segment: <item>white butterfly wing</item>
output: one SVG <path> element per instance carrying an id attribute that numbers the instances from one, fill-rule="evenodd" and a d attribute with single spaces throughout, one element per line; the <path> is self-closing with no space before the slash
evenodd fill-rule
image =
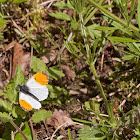
<path id="1" fill-rule="evenodd" d="M 32 110 L 32 108 L 36 109 L 40 109 L 41 107 L 41 103 L 29 95 L 22 92 L 20 92 L 19 95 L 19 101 L 21 106 L 24 110 L 28 111 Z"/>
<path id="2" fill-rule="evenodd" d="M 29 88 L 29 92 L 35 96 L 40 100 L 38 101 L 42 101 L 44 100 L 48 97 L 49 91 L 48 93 L 48 89 L 45 84 L 45 86 L 40 85 L 38 82 L 37 83 L 33 77 L 27 81 L 25 85 Z"/>

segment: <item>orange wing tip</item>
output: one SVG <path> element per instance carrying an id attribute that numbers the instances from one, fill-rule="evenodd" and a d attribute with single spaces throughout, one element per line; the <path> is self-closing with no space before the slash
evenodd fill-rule
<path id="1" fill-rule="evenodd" d="M 33 77 L 36 81 L 37 82 L 42 85 L 44 86 L 48 84 L 48 76 L 45 74 L 41 72 L 38 72 L 38 73 L 33 76 Z"/>
<path id="2" fill-rule="evenodd" d="M 31 111 L 33 108 L 31 105 L 24 100 L 20 99 L 19 102 L 21 107 L 26 111 Z"/>

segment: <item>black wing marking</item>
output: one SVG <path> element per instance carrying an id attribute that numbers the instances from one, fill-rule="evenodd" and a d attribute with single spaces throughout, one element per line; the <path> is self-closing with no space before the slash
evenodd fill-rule
<path id="1" fill-rule="evenodd" d="M 18 85 L 19 88 L 21 92 L 22 92 L 29 95 L 35 99 L 35 100 L 39 101 L 39 99 L 30 92 L 28 87 L 25 85 Z"/>

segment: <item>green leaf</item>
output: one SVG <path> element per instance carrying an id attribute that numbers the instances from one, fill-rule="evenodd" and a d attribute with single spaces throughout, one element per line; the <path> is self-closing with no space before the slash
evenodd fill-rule
<path id="1" fill-rule="evenodd" d="M 83 126 L 85 127 L 80 130 L 78 136 L 80 137 L 77 139 L 84 140 L 102 140 L 106 138 L 106 137 L 103 132 L 97 129 L 98 128 L 94 128 L 87 126 Z"/>
<path id="2" fill-rule="evenodd" d="M 136 57 L 135 55 L 131 54 L 129 55 L 123 56 L 122 59 L 125 60 L 130 60 Z"/>
<path id="3" fill-rule="evenodd" d="M 70 53 L 71 53 L 76 57 L 85 63 L 86 63 L 86 61 L 80 57 L 79 56 L 75 51 L 76 50 L 72 49 L 71 45 L 74 46 L 71 44 L 67 44 L 69 43 L 64 42 L 66 46 L 66 47 Z"/>
<path id="4" fill-rule="evenodd" d="M 134 15 L 135 8 L 135 4 L 136 0 L 132 0 L 131 3 L 130 12 L 130 16 L 131 18 L 133 13 Z"/>
<path id="5" fill-rule="evenodd" d="M 84 124 L 93 124 L 93 122 L 88 121 L 75 118 L 72 118 L 72 120 L 83 123 Z"/>
<path id="6" fill-rule="evenodd" d="M 98 111 L 100 106 L 101 105 L 97 102 L 96 98 L 93 98 L 85 102 L 85 106 L 87 110 L 91 110 Z"/>
<path id="7" fill-rule="evenodd" d="M 2 96 L 6 94 L 4 92 L 0 92 L 0 96 Z"/>
<path id="8" fill-rule="evenodd" d="M 91 25 L 87 27 L 86 28 L 86 29 L 93 40 L 94 38 L 95 40 L 95 36 L 96 38 L 101 37 L 101 32 L 98 30 L 95 29 L 100 25 L 94 24 Z"/>
<path id="9" fill-rule="evenodd" d="M 16 4 L 21 3 L 26 1 L 28 0 L 13 0 L 13 3 Z"/>
<path id="10" fill-rule="evenodd" d="M 72 135 L 71 137 L 70 129 L 68 129 L 68 136 L 69 140 L 72 140 Z"/>
<path id="11" fill-rule="evenodd" d="M 73 7 L 70 3 L 69 0 L 67 0 L 67 3 L 63 2 L 64 1 L 57 2 L 54 4 L 52 5 L 55 6 L 61 9 L 69 8 L 73 9 Z"/>
<path id="12" fill-rule="evenodd" d="M 87 53 L 82 43 L 78 43 L 78 45 L 77 45 L 80 49 L 80 53 L 81 53 L 86 57 L 87 57 Z M 74 45 L 71 46 L 74 48 Z"/>
<path id="13" fill-rule="evenodd" d="M 135 58 L 139 58 L 140 56 L 140 44 L 138 43 L 126 43 L 127 47 L 128 45 L 129 52 L 127 51 L 122 51 L 125 52 L 127 55 L 121 58 L 124 60 L 129 60 Z"/>
<path id="14" fill-rule="evenodd" d="M 137 128 L 136 127 L 135 134 L 139 136 L 140 136 L 140 130 Z"/>
<path id="15" fill-rule="evenodd" d="M 32 41 L 30 41 L 31 46 L 33 46 L 33 47 L 37 52 L 38 53 L 39 53 L 38 46 Z"/>
<path id="16" fill-rule="evenodd" d="M 12 105 L 10 103 L 9 104 L 7 100 L 4 100 L 0 99 L 0 105 L 3 106 L 6 111 L 11 112 L 12 110 Z"/>
<path id="17" fill-rule="evenodd" d="M 16 28 L 15 27 L 14 31 L 21 36 L 22 36 L 22 33 Z"/>
<path id="18" fill-rule="evenodd" d="M 12 116 L 15 118 L 19 117 L 18 116 L 16 112 L 16 107 L 14 106 L 12 110 Z"/>
<path id="19" fill-rule="evenodd" d="M 101 7 L 107 8 L 111 7 L 111 8 L 115 7 L 112 5 L 104 5 Z"/>
<path id="20" fill-rule="evenodd" d="M 50 111 L 42 110 L 38 110 L 40 111 L 37 111 L 33 114 L 32 119 L 34 123 L 37 123 L 46 119 L 52 116 L 52 112 Z"/>
<path id="21" fill-rule="evenodd" d="M 114 120 L 114 118 L 113 105 L 110 103 L 108 103 L 108 107 L 107 110 L 108 108 L 108 113 L 110 117 L 109 120 L 110 118 L 110 122 L 111 124 L 109 125 L 116 126 L 116 124 Z M 116 127 L 111 127 L 114 128 Z"/>
<path id="22" fill-rule="evenodd" d="M 0 2 L 4 2 L 8 0 L 6 0 L 0 0 Z"/>
<path id="23" fill-rule="evenodd" d="M 19 43 L 20 43 L 24 42 L 26 39 L 26 37 L 25 37 L 21 39 L 20 38 Z"/>
<path id="24" fill-rule="evenodd" d="M 69 21 L 71 20 L 71 17 L 65 13 L 60 12 L 62 11 L 57 12 L 57 11 L 54 13 L 49 13 L 49 15 L 56 18 L 57 19 Z"/>
<path id="25" fill-rule="evenodd" d="M 98 26 L 96 27 L 95 28 L 95 29 L 104 31 L 109 30 L 113 30 L 114 31 L 118 29 L 119 28 L 113 27 L 108 27 Z"/>
<path id="26" fill-rule="evenodd" d="M 121 42 L 138 42 L 138 41 L 133 39 L 122 37 L 110 36 L 112 37 L 108 37 L 108 38 L 110 41 Z"/>
<path id="27" fill-rule="evenodd" d="M 58 97 L 62 92 L 61 88 L 58 86 L 47 85 L 48 89 L 49 89 L 50 93 L 49 97 L 53 99 Z"/>
<path id="28" fill-rule="evenodd" d="M 75 118 L 73 118 L 71 119 L 81 123 L 88 124 L 92 124 L 94 126 L 101 126 L 107 128 L 111 128 L 111 126 L 110 125 L 106 125 L 102 123 L 95 122 L 95 120 L 92 120 L 92 122 L 88 121 Z M 101 118 L 100 121 L 102 119 L 102 122 L 104 122 L 104 118 Z M 100 117 L 97 113 L 94 112 L 94 113 Z"/>
<path id="29" fill-rule="evenodd" d="M 78 30 L 80 26 L 80 24 L 76 21 L 72 19 L 71 23 L 70 21 L 71 27 L 73 30 Z"/>
<path id="30" fill-rule="evenodd" d="M 60 2 L 56 2 L 56 3 L 52 5 L 55 6 L 61 9 L 62 9 L 66 8 L 67 4 L 65 2 L 61 1 Z"/>
<path id="31" fill-rule="evenodd" d="M 13 102 L 13 97 L 14 99 L 13 93 L 15 95 L 16 92 L 17 94 L 16 90 L 13 89 L 13 80 L 12 80 L 8 83 L 9 84 L 4 87 L 4 92 L 5 92 L 7 96 L 6 97 L 10 100 L 8 101 Z"/>
<path id="32" fill-rule="evenodd" d="M 10 101 L 12 102 L 10 103 L 15 103 L 17 100 L 18 95 L 17 92 L 18 94 L 17 90 L 16 90 L 18 85 L 20 85 L 24 84 L 24 76 L 22 71 L 19 65 L 17 67 L 17 71 L 15 76 L 14 79 L 9 82 L 9 84 L 4 87 L 4 92 L 6 92 L 7 97 L 9 100 Z"/>
<path id="33" fill-rule="evenodd" d="M 24 128 L 22 128 L 23 135 L 24 134 L 27 138 L 28 140 L 32 140 L 32 136 L 31 132 L 30 127 L 29 127 L 27 122 L 25 122 Z M 20 133 L 17 133 L 14 139 L 15 140 L 24 140 L 24 139 Z"/>
<path id="34" fill-rule="evenodd" d="M 6 23 L 6 21 L 4 19 L 0 18 L 0 28 L 1 30 L 2 26 L 3 28 Z"/>
<path id="35" fill-rule="evenodd" d="M 34 72 L 47 72 L 47 68 L 44 62 L 38 58 L 37 59 L 34 55 L 32 58 L 32 68 Z"/>
<path id="36" fill-rule="evenodd" d="M 76 11 L 80 14 L 83 13 L 85 5 L 86 0 L 70 0 L 71 5 L 73 6 Z"/>
<path id="37" fill-rule="evenodd" d="M 11 88 L 12 92 L 11 93 L 7 92 L 9 100 L 13 103 L 17 102 L 17 96 L 18 98 L 17 90 L 16 90 L 18 85 L 23 85 L 25 81 L 24 78 L 23 71 L 21 69 L 19 64 L 18 63 L 17 68 L 16 74 L 13 80 L 13 82 L 11 86 L 12 86 L 12 90 Z"/>
<path id="38" fill-rule="evenodd" d="M 10 122 L 12 120 L 14 119 L 8 115 L 10 114 L 3 112 L 4 113 L 0 112 L 0 119 L 3 123 Z"/>
<path id="39" fill-rule="evenodd" d="M 127 48 L 131 51 L 130 52 L 134 54 L 134 53 L 139 56 L 140 56 L 140 44 L 136 43 L 127 43 L 127 44 L 129 48 Z"/>
<path id="40" fill-rule="evenodd" d="M 10 130 L 5 132 L 2 134 L 2 140 L 11 140 L 11 131 Z"/>
<path id="41" fill-rule="evenodd" d="M 16 74 L 13 81 L 13 83 L 14 87 L 12 88 L 17 88 L 18 85 L 20 85 L 24 84 L 24 78 L 23 71 L 21 69 L 19 64 L 18 63 L 17 68 Z"/>
<path id="42" fill-rule="evenodd" d="M 54 79 L 57 80 L 65 76 L 63 72 L 60 70 L 54 67 L 50 67 L 47 72 L 49 75 L 50 79 Z"/>
<path id="43" fill-rule="evenodd" d="M 128 28 L 124 28 L 124 26 L 123 26 L 119 23 L 108 17 L 104 16 L 103 15 L 104 20 L 105 20 L 112 25 L 124 32 L 130 35 L 131 36 L 133 36 L 133 34 Z"/>
<path id="44" fill-rule="evenodd" d="M 12 116 L 16 118 L 20 116 L 19 115 L 24 119 L 25 119 L 27 114 L 22 108 L 18 106 L 14 106 L 12 110 Z"/>
<path id="45" fill-rule="evenodd" d="M 140 140 L 138 139 L 135 137 L 134 137 L 130 140 Z"/>
<path id="46" fill-rule="evenodd" d="M 140 28 L 140 0 L 138 0 L 137 13 L 137 18 L 138 16 L 137 21 L 137 22 L 139 26 L 139 30 Z"/>

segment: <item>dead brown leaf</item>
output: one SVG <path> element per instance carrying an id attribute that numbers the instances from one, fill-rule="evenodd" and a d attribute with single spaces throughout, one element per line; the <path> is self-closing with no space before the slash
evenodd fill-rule
<path id="1" fill-rule="evenodd" d="M 46 53 L 46 55 L 41 57 L 41 60 L 45 63 L 47 63 L 45 64 L 49 63 L 54 60 L 57 54 L 57 51 L 53 50 L 52 51 L 51 49 L 49 53 Z"/>
<path id="2" fill-rule="evenodd" d="M 68 115 L 65 111 L 61 110 L 57 111 L 59 110 L 55 109 L 52 116 L 46 120 L 48 124 L 50 124 L 54 126 L 56 128 L 61 125 L 65 123 L 67 123 L 63 126 L 66 127 L 67 127 L 75 124 L 74 120 L 73 122 L 72 120 L 69 115 L 69 113 Z"/>
<path id="3" fill-rule="evenodd" d="M 76 76 L 75 72 L 71 70 L 69 66 L 63 65 L 61 65 L 61 69 L 62 69 L 65 75 L 68 79 L 69 80 L 74 81 Z"/>
<path id="4" fill-rule="evenodd" d="M 28 73 L 26 70 L 29 65 L 30 59 L 30 53 L 26 53 L 26 55 L 23 50 L 23 46 L 21 44 L 17 43 L 16 42 L 14 49 L 13 64 L 12 78 L 15 76 L 16 72 L 17 64 L 19 64 L 21 68 L 21 69 L 24 73 L 24 75 L 27 75 Z"/>

